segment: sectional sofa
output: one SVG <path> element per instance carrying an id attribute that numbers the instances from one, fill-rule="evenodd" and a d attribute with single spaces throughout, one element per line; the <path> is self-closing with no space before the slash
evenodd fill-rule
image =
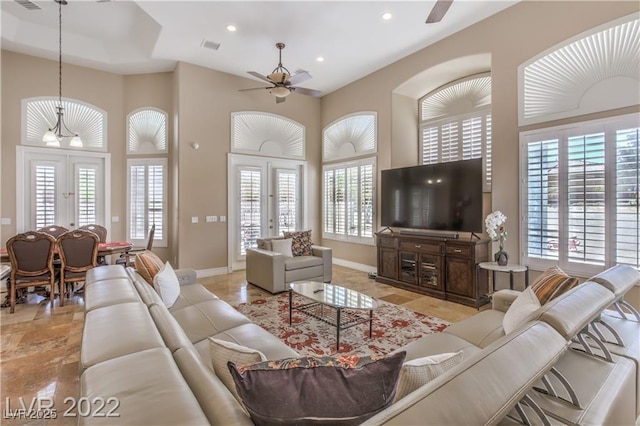
<path id="1" fill-rule="evenodd" d="M 507 290 L 494 294 L 492 307 L 448 328 L 442 333 L 430 334 L 400 349 L 406 351 L 408 360 L 439 353 L 463 351 L 464 359 L 460 364 L 371 417 L 365 424 L 516 424 L 528 421 L 533 424 L 565 423 L 572 424 L 633 424 L 639 414 L 638 337 L 640 325 L 624 312 L 609 312 L 605 309 L 620 299 L 639 279 L 637 270 L 617 267 L 575 288 L 544 305 L 507 335 L 502 328 L 503 316 L 519 293 Z M 270 360 L 297 356 L 296 352 L 195 282 L 193 272 L 176 271 L 182 282 L 179 300 L 168 310 L 154 289 L 132 269 L 113 265 L 97 268 L 88 272 L 85 293 L 85 321 L 80 360 L 80 397 L 87 401 L 111 401 L 111 416 L 80 415 L 79 424 L 204 424 L 235 425 L 252 424 L 250 417 L 213 371 L 209 351 L 209 336 L 257 349 Z M 593 341 L 594 327 L 598 329 L 597 342 Z"/>

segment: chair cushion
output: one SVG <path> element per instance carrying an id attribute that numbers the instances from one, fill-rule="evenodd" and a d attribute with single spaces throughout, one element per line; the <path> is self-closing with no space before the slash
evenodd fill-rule
<path id="1" fill-rule="evenodd" d="M 508 334 L 526 322 L 541 306 L 540 302 L 531 287 L 527 287 L 514 301 L 505 314 L 502 323 L 505 334 Z"/>
<path id="2" fill-rule="evenodd" d="M 240 396 L 256 425 L 317 424 L 348 425 L 360 424 L 392 403 L 399 374 L 406 354 L 401 352 L 385 357 L 361 357 L 357 355 L 343 355 L 335 357 L 305 357 L 263 362 L 241 366 L 229 362 L 229 367 Z"/>
<path id="3" fill-rule="evenodd" d="M 143 251 L 135 256 L 135 266 L 136 270 L 149 284 L 153 285 L 153 279 L 156 274 L 161 270 L 164 264 L 160 258 L 151 251 Z"/>
<path id="4" fill-rule="evenodd" d="M 579 284 L 579 280 L 564 273 L 557 265 L 546 270 L 543 274 L 539 276 L 531 286 L 532 289 L 542 305 L 543 305 L 554 298 L 566 292 Z"/>
<path id="5" fill-rule="evenodd" d="M 284 232 L 284 238 L 292 238 L 292 250 L 293 256 L 311 256 L 312 254 L 311 246 L 313 246 L 311 236 L 311 230 L 306 231 Z"/>
<path id="6" fill-rule="evenodd" d="M 272 246 L 271 251 L 279 253 L 286 257 L 293 257 L 292 250 L 292 239 L 281 239 L 277 240 L 272 240 L 271 243 Z"/>
<path id="7" fill-rule="evenodd" d="M 453 353 L 446 353 L 429 356 L 408 361 L 403 364 L 400 374 L 394 402 L 397 401 L 460 363 L 463 358 L 463 351 Z"/>
<path id="8" fill-rule="evenodd" d="M 315 266 L 322 266 L 322 258 L 313 256 L 298 256 L 285 259 L 285 270 L 289 271 L 298 269 L 307 268 Z"/>

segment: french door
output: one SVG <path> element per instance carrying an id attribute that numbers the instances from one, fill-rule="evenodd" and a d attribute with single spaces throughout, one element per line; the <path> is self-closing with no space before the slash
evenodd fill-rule
<path id="1" fill-rule="evenodd" d="M 36 230 L 49 225 L 60 225 L 70 229 L 93 223 L 101 224 L 109 229 L 109 203 L 107 179 L 109 164 L 109 154 L 46 149 L 19 146 L 17 150 L 17 228 L 19 233 L 28 230 Z"/>
<path id="2" fill-rule="evenodd" d="M 230 154 L 229 161 L 229 207 L 230 255 L 232 269 L 243 269 L 247 248 L 257 247 L 256 239 L 264 237 L 282 235 L 283 232 L 304 228 L 303 201 L 303 187 L 305 163 L 301 161 L 270 159 Z"/>

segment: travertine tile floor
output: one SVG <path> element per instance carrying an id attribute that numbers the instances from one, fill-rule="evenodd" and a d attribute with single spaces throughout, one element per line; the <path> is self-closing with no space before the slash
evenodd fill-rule
<path id="1" fill-rule="evenodd" d="M 66 300 L 64 307 L 58 307 L 58 298 L 52 310 L 48 300 L 36 295 L 30 295 L 27 304 L 17 305 L 15 314 L 9 314 L 8 307 L 0 311 L 0 393 L 0 424 L 77 424 L 77 417 L 64 416 L 64 411 L 70 408 L 73 400 L 77 401 L 79 389 L 78 372 L 79 351 L 82 333 L 84 301 L 81 294 Z M 476 309 L 414 293 L 376 282 L 368 278 L 366 273 L 334 265 L 334 283 L 352 288 L 374 297 L 452 322 L 456 322 L 475 314 Z M 248 302 L 267 296 L 267 292 L 246 283 L 244 271 L 238 271 L 230 274 L 204 278 L 198 281 L 221 298 L 232 304 Z M 58 417 L 54 420 L 35 419 L 27 421 L 6 419 L 7 415 L 19 408 L 21 401 L 28 406 L 38 396 L 45 402 L 52 400 Z"/>

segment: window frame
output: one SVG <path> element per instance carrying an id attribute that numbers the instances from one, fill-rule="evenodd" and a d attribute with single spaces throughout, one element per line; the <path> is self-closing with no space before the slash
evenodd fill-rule
<path id="1" fill-rule="evenodd" d="M 148 192 L 145 192 L 145 210 L 147 213 L 144 219 L 146 232 L 144 239 L 134 238 L 131 235 L 131 201 L 132 197 L 131 186 L 131 166 L 145 166 L 145 179 L 148 179 L 148 166 L 163 166 L 163 202 L 162 233 L 162 238 L 155 238 L 153 244 L 156 247 L 168 248 L 168 159 L 163 157 L 161 158 L 131 158 L 127 159 L 127 218 L 126 227 L 127 241 L 131 242 L 134 246 L 146 246 L 148 237 L 148 231 L 151 226 L 148 213 Z M 156 231 L 156 237 L 159 233 Z"/>
<path id="2" fill-rule="evenodd" d="M 617 145 L 616 132 L 626 129 L 640 127 L 640 114 L 634 113 L 602 119 L 592 120 L 533 130 L 520 133 L 520 209 L 521 213 L 520 230 L 520 247 L 522 262 L 535 270 L 544 270 L 552 266 L 557 265 L 570 274 L 582 277 L 590 277 L 618 263 L 616 251 L 616 230 L 617 194 L 616 189 L 618 173 L 617 166 Z M 604 133 L 604 139 L 604 244 L 604 265 L 598 265 L 570 260 L 569 245 L 569 228 L 568 171 L 570 167 L 568 160 L 568 144 L 569 138 L 588 135 L 594 133 Z M 530 255 L 528 251 L 529 237 L 528 227 L 529 213 L 528 148 L 529 144 L 552 140 L 557 138 L 558 158 L 558 258 L 546 258 Z"/>
<path id="3" fill-rule="evenodd" d="M 358 159 L 328 164 L 323 165 L 322 172 L 322 233 L 323 239 L 334 240 L 367 245 L 375 245 L 375 229 L 377 222 L 377 181 L 378 177 L 377 164 L 377 156 L 371 156 Z M 333 216 L 334 232 L 328 232 L 326 226 L 327 217 L 326 216 L 327 209 L 326 176 L 327 171 L 343 170 L 345 174 L 345 190 L 344 229 L 344 233 L 335 233 L 336 214 L 335 202 L 332 210 Z M 358 230 L 357 235 L 349 235 L 348 213 L 346 196 L 347 192 L 346 183 L 347 169 L 358 167 L 358 199 L 356 202 L 358 206 L 358 218 L 357 222 Z M 362 203 L 361 195 L 362 179 L 360 172 L 362 166 L 372 166 L 371 187 L 372 198 L 371 199 L 372 206 L 371 233 L 371 237 L 362 235 L 362 213 L 361 209 Z"/>

